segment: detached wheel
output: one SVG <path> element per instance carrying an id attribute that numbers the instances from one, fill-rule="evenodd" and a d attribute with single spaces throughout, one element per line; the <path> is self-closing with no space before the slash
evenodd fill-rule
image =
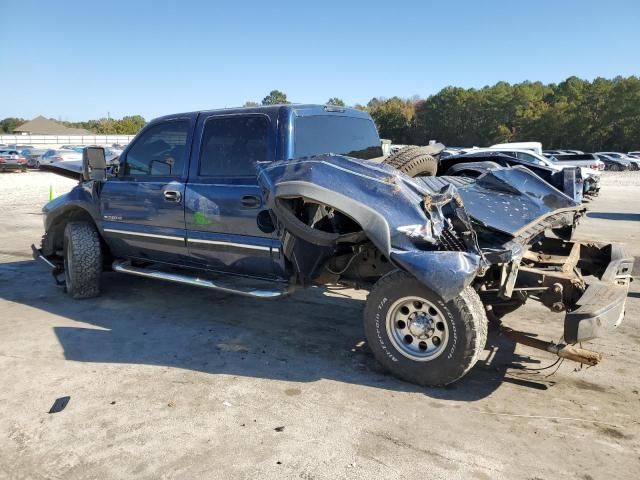
<path id="1" fill-rule="evenodd" d="M 476 292 L 469 286 L 448 303 L 405 272 L 398 271 L 385 276 L 375 284 L 368 297 L 364 313 L 364 323 L 366 338 L 377 360 L 392 374 L 404 380 L 424 386 L 443 386 L 456 381 L 466 374 L 475 364 L 486 343 L 488 323 L 483 306 Z"/>
<path id="2" fill-rule="evenodd" d="M 383 163 L 392 166 L 411 177 L 424 176 L 435 176 L 438 168 L 438 162 L 433 156 L 429 155 L 423 147 L 415 146 L 408 146 L 391 155 L 384 160 Z"/>
<path id="3" fill-rule="evenodd" d="M 103 263 L 100 237 L 94 225 L 88 222 L 71 222 L 66 225 L 64 233 L 64 263 L 66 292 L 73 298 L 79 299 L 97 297 L 100 293 L 100 280 Z"/>

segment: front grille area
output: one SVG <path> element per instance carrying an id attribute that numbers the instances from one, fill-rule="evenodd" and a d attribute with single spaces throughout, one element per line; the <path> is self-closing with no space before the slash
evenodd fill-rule
<path id="1" fill-rule="evenodd" d="M 448 229 L 444 229 L 440 238 L 441 243 L 442 241 L 442 250 L 451 251 L 467 251 L 466 245 L 464 243 L 457 233 L 453 230 Z"/>

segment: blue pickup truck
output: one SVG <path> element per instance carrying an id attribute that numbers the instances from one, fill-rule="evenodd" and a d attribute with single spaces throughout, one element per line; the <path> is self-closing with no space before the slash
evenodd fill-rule
<path id="1" fill-rule="evenodd" d="M 78 186 L 44 206 L 45 233 L 40 247 L 33 246 L 34 256 L 48 265 L 71 298 L 87 298 L 99 295 L 101 275 L 104 269 L 256 297 L 275 298 L 289 294 L 297 287 L 338 284 L 370 290 L 364 313 L 364 327 L 369 346 L 382 365 L 402 379 L 424 385 L 444 385 L 456 381 L 473 367 L 484 347 L 490 321 L 512 339 L 582 363 L 597 364 L 601 354 L 574 346 L 612 330 L 622 321 L 633 261 L 617 245 L 572 240 L 573 229 L 585 208 L 523 167 L 497 168 L 476 178 L 432 176 L 438 168 L 426 147 L 408 147 L 384 158 L 376 128 L 369 114 L 354 109 L 316 105 L 283 105 L 193 112 L 166 116 L 151 121 L 124 150 L 114 171 L 108 169 L 102 148 L 85 148 L 81 168 L 76 172 L 58 172 L 78 179 Z M 530 299 L 538 301 L 554 312 L 565 313 L 560 343 L 548 342 L 507 328 L 500 319 Z"/>

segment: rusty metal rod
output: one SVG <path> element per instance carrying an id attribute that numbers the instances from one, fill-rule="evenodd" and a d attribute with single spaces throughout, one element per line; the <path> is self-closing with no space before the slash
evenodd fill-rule
<path id="1" fill-rule="evenodd" d="M 576 347 L 572 345 L 559 344 L 534 338 L 505 326 L 501 326 L 500 331 L 515 342 L 519 343 L 555 354 L 560 357 L 565 358 L 580 363 L 592 366 L 597 365 L 602 359 L 602 355 L 599 353 Z"/>

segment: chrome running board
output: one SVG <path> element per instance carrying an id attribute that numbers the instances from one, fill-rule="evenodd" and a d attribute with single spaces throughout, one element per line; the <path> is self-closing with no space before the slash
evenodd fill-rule
<path id="1" fill-rule="evenodd" d="M 218 284 L 209 279 L 205 279 L 194 276 L 189 276 L 180 274 L 148 269 L 132 266 L 130 261 L 117 260 L 112 263 L 113 270 L 117 272 L 130 274 L 148 278 L 158 279 L 178 283 L 207 288 L 223 292 L 256 298 L 261 298 L 265 299 L 282 297 L 291 293 L 292 289 L 287 286 L 281 290 L 254 289 L 250 288 L 244 290 Z"/>

